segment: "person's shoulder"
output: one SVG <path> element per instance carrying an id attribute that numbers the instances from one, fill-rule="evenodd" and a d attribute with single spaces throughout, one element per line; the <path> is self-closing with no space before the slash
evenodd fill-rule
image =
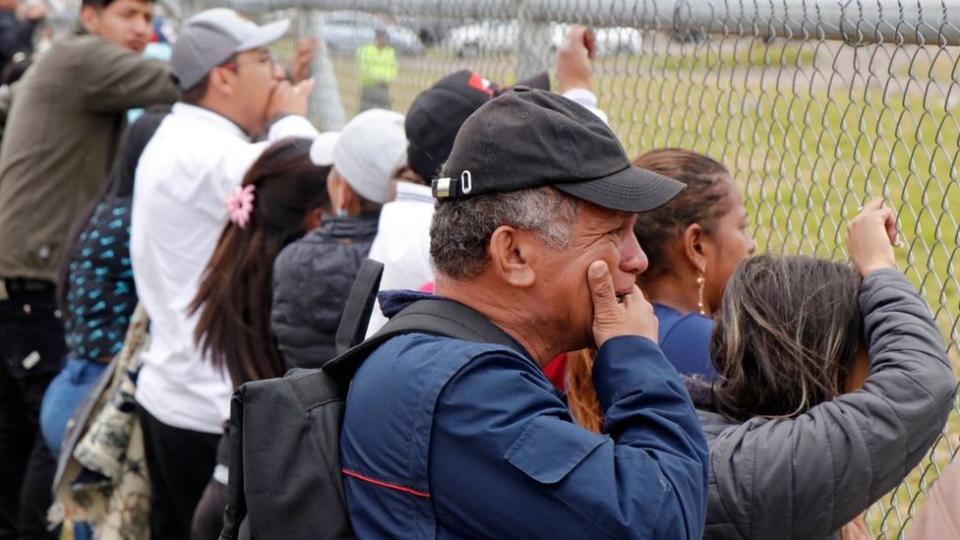
<path id="1" fill-rule="evenodd" d="M 71 35 L 55 43 L 50 52 L 61 54 L 84 55 L 97 54 L 100 56 L 83 56 L 87 62 L 96 63 L 107 62 L 108 58 L 120 54 L 128 54 L 132 55 L 133 53 L 114 43 L 102 37 L 91 34 L 84 34 L 80 35 Z M 105 57 L 105 54 L 110 55 Z"/>
<path id="2" fill-rule="evenodd" d="M 138 60 L 144 63 L 156 63 L 160 61 L 143 55 L 128 48 L 103 37 L 88 34 L 77 36 L 77 47 L 84 48 L 97 51 L 106 55 L 105 58 L 123 57 L 127 57 Z"/>
<path id="3" fill-rule="evenodd" d="M 189 172 L 191 177 L 204 176 L 234 145 L 249 144 L 242 139 L 199 119 L 193 107 L 182 103 L 177 103 L 167 113 L 160 110 L 144 114 L 138 121 L 150 114 L 151 118 L 143 122 L 150 122 L 162 119 L 146 146 L 158 153 L 158 157 L 172 165 L 176 164 Z"/>
<path id="4" fill-rule="evenodd" d="M 300 264 L 306 262 L 308 255 L 316 249 L 316 245 L 320 242 L 318 229 L 314 229 L 298 239 L 285 246 L 276 257 L 275 266 L 275 271 L 289 269 L 295 264 Z"/>
<path id="5" fill-rule="evenodd" d="M 705 408 L 696 408 L 698 418 L 709 443 L 713 443 L 719 436 L 729 431 L 726 435 L 731 435 L 735 432 L 729 430 L 740 425 L 740 424 L 725 417 L 716 411 Z"/>
<path id="6" fill-rule="evenodd" d="M 400 335 L 390 339 L 377 349 L 387 346 L 391 349 L 401 350 L 403 354 L 422 355 L 429 349 L 439 355 L 452 354 L 476 359 L 481 357 L 494 359 L 503 358 L 513 361 L 518 360 L 524 361 L 523 356 L 518 352 L 502 344 L 472 341 L 450 336 L 437 335 L 420 332 L 413 332 Z"/>
<path id="7" fill-rule="evenodd" d="M 110 70 L 114 69 L 117 62 L 128 56 L 136 56 L 133 52 L 104 38 L 89 34 L 68 36 L 54 43 L 51 49 L 38 60 L 37 66 L 48 64 L 48 68 L 64 71 L 77 80 L 94 80 Z"/>
<path id="8" fill-rule="evenodd" d="M 677 314 L 667 320 L 667 327 L 662 335 L 661 341 L 665 341 L 678 339 L 686 342 L 691 339 L 703 338 L 705 337 L 708 341 L 713 329 L 713 321 L 711 318 L 695 313 L 682 314 L 675 312 Z"/>
<path id="9" fill-rule="evenodd" d="M 520 371 L 532 371 L 533 363 L 518 353 L 503 345 L 470 341 L 448 336 L 435 335 L 422 332 L 411 332 L 389 338 L 371 352 L 355 379 L 365 385 L 374 379 L 384 386 L 405 385 L 405 381 L 411 378 L 419 380 L 423 384 L 437 384 L 436 388 L 447 387 L 450 381 L 468 379 L 467 386 L 484 385 L 488 382 L 504 379 L 498 373 L 511 372 L 508 377 L 514 376 Z"/>
<path id="10" fill-rule="evenodd" d="M 328 222 L 322 222 L 319 226 L 311 230 L 291 244 L 294 251 L 305 250 L 328 249 L 329 246 L 337 243 L 331 233 L 331 224 Z"/>
<path id="11" fill-rule="evenodd" d="M 655 314 L 660 322 L 661 325 L 668 322 L 670 323 L 681 316 L 681 313 L 675 309 L 664 304 L 653 302 L 652 304 Z"/>
<path id="12" fill-rule="evenodd" d="M 516 350 L 502 344 L 473 342 L 452 338 L 445 338 L 443 345 L 446 354 L 463 356 L 468 359 L 458 370 L 454 379 L 458 387 L 465 387 L 499 385 L 505 380 L 524 379 L 528 383 L 535 382 L 539 387 L 553 389 L 552 385 L 535 361 Z"/>
<path id="13" fill-rule="evenodd" d="M 122 68 L 127 72 L 137 74 L 158 74 L 162 72 L 169 72 L 169 65 L 164 61 L 146 56 L 99 36 L 85 34 L 72 37 L 65 40 L 63 46 L 67 56 L 74 58 L 82 67 L 81 75 L 85 74 L 91 77 L 101 77 Z"/>
<path id="14" fill-rule="evenodd" d="M 139 182 L 141 178 L 168 177 L 173 175 L 179 178 L 183 178 L 181 174 L 172 172 L 178 169 L 180 163 L 188 157 L 189 151 L 179 152 L 181 138 L 176 122 L 168 122 L 164 120 L 158 126 L 144 146 L 136 168 L 135 175 Z M 189 149 L 190 145 L 184 148 Z"/>
<path id="15" fill-rule="evenodd" d="M 400 335 L 389 339 L 377 348 L 370 357 L 390 357 L 391 369 L 399 369 L 401 365 L 412 364 L 417 372 L 429 365 L 441 362 L 452 368 L 451 373 L 466 371 L 481 371 L 485 372 L 506 370 L 513 371 L 530 371 L 536 369 L 535 364 L 519 352 L 505 345 L 494 343 L 472 341 L 450 336 L 437 335 L 420 332 L 413 332 Z"/>
<path id="16" fill-rule="evenodd" d="M 711 376 L 715 373 L 711 365 L 709 349 L 713 330 L 713 320 L 697 313 L 688 313 L 684 314 L 669 308 L 661 308 L 655 308 L 655 312 L 660 320 L 659 335 L 659 345 L 664 354 L 679 372 L 683 374 L 699 374 Z"/>
<path id="17" fill-rule="evenodd" d="M 434 213 L 434 204 L 411 200 L 394 200 L 384 205 L 381 211 L 379 233 L 381 235 L 406 239 L 413 241 L 418 239 L 410 236 L 410 230 L 423 227 L 423 223 L 430 224 Z"/>
<path id="18" fill-rule="evenodd" d="M 713 325 L 713 320 L 709 317 L 696 313 L 688 313 L 678 318 L 675 324 L 681 328 L 689 330 L 707 331 L 708 332 L 712 331 Z"/>
<path id="19" fill-rule="evenodd" d="M 172 106 L 164 122 L 164 129 L 173 135 L 171 142 L 181 143 L 185 147 L 195 147 L 195 138 L 213 139 L 217 146 L 223 145 L 222 141 L 231 141 L 237 137 L 221 136 L 219 130 L 211 129 L 209 123 L 205 121 L 203 115 L 210 112 L 193 105 L 178 102 Z M 205 148 L 197 148 L 198 151 L 209 153 L 209 146 Z"/>
<path id="20" fill-rule="evenodd" d="M 774 419 L 763 417 L 754 417 L 742 422 L 730 419 L 713 410 L 697 409 L 696 413 L 708 444 L 712 462 L 712 468 L 721 466 L 729 474 L 729 467 L 741 461 L 761 447 L 771 444 L 776 445 L 782 444 L 785 433 L 782 428 L 790 429 L 790 419 Z M 711 475 L 715 472 L 711 470 Z"/>
<path id="21" fill-rule="evenodd" d="M 323 279 L 331 271 L 339 270 L 343 261 L 338 257 L 334 256 L 339 244 L 338 240 L 331 237 L 326 227 L 322 225 L 282 248 L 274 263 L 275 278 L 287 280 L 311 277 L 311 281 L 318 278 Z"/>

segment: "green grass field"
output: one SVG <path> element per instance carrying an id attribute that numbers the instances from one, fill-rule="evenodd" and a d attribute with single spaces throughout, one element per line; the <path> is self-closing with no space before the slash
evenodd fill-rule
<path id="1" fill-rule="evenodd" d="M 854 48 L 838 42 L 791 42 L 728 38 L 679 45 L 664 35 L 647 31 L 642 55 L 599 58 L 595 66 L 595 85 L 602 107 L 631 157 L 655 147 L 678 146 L 706 153 L 728 164 L 744 191 L 756 238 L 762 250 L 844 259 L 845 223 L 869 197 L 882 196 L 898 211 L 904 246 L 896 252 L 902 268 L 925 296 L 939 321 L 956 367 L 960 365 L 958 254 L 956 207 L 960 208 L 957 162 L 960 157 L 960 52 L 956 48 L 873 46 Z M 416 94 L 446 73 L 471 67 L 490 79 L 506 84 L 514 83 L 516 58 L 508 54 L 461 60 L 446 51 L 432 49 L 422 58 L 400 58 L 400 77 L 392 86 L 393 108 L 404 112 Z M 943 439 L 902 486 L 868 511 L 868 522 L 878 538 L 898 537 L 921 492 L 937 477 L 938 468 L 949 462 L 960 443 L 960 417 L 955 410 Z M 349 117 L 358 110 L 360 89 L 352 56 L 333 57 L 340 92 Z"/>

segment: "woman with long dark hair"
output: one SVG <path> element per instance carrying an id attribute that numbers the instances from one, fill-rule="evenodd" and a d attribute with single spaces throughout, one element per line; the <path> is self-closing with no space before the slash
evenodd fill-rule
<path id="1" fill-rule="evenodd" d="M 224 229 L 200 282 L 197 295 L 189 308 L 197 317 L 195 336 L 200 349 L 214 365 L 227 371 L 235 387 L 250 381 L 281 376 L 285 371 L 285 365 L 270 328 L 270 313 L 274 260 L 283 248 L 318 226 L 330 205 L 325 182 L 330 168 L 316 165 L 310 159 L 311 140 L 298 138 L 279 141 L 267 149 L 251 167 L 241 184 L 226 202 L 230 218 Z M 196 509 L 192 526 L 192 538 L 200 540 L 218 538 L 222 525 L 223 509 L 227 499 L 228 440 L 226 435 L 221 439 L 217 452 L 217 465 Z M 337 134 L 324 134 L 315 144 L 321 147 L 333 147 Z"/>
<path id="2" fill-rule="evenodd" d="M 329 167 L 315 165 L 310 158 L 311 141 L 307 139 L 289 139 L 274 144 L 252 165 L 241 185 L 227 203 L 230 216 L 201 280 L 197 294 L 190 308 L 198 317 L 195 335 L 200 348 L 216 366 L 227 369 L 235 387 L 248 381 L 280 376 L 285 372 L 285 366 L 270 329 L 270 315 L 274 261 L 282 249 L 319 225 L 324 211 L 330 211 L 326 183 Z"/>

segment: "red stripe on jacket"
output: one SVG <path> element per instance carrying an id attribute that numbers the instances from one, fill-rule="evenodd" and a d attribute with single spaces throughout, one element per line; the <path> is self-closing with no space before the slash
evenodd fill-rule
<path id="1" fill-rule="evenodd" d="M 377 480 L 348 469 L 344 468 L 341 470 L 344 475 L 384 488 L 390 489 L 418 497 L 423 498 L 430 498 L 430 494 L 395 484 Z"/>

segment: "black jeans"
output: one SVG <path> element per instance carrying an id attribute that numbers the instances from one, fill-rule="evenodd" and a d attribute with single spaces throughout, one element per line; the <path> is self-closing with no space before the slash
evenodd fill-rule
<path id="1" fill-rule="evenodd" d="M 204 491 L 212 476 L 216 461 L 217 448 L 221 435 L 198 432 L 174 427 L 160 422 L 142 407 L 138 407 L 144 436 L 145 456 L 152 487 L 150 526 L 152 540 L 189 540 L 194 513 Z"/>
<path id="2" fill-rule="evenodd" d="M 0 540 L 56 538 L 56 531 L 47 531 L 47 511 L 52 501 L 52 484 L 57 463 L 43 441 L 38 428 L 39 409 L 47 386 L 61 368 L 66 352 L 63 327 L 56 310 L 55 294 L 52 289 L 48 291 L 18 293 L 0 302 Z"/>

